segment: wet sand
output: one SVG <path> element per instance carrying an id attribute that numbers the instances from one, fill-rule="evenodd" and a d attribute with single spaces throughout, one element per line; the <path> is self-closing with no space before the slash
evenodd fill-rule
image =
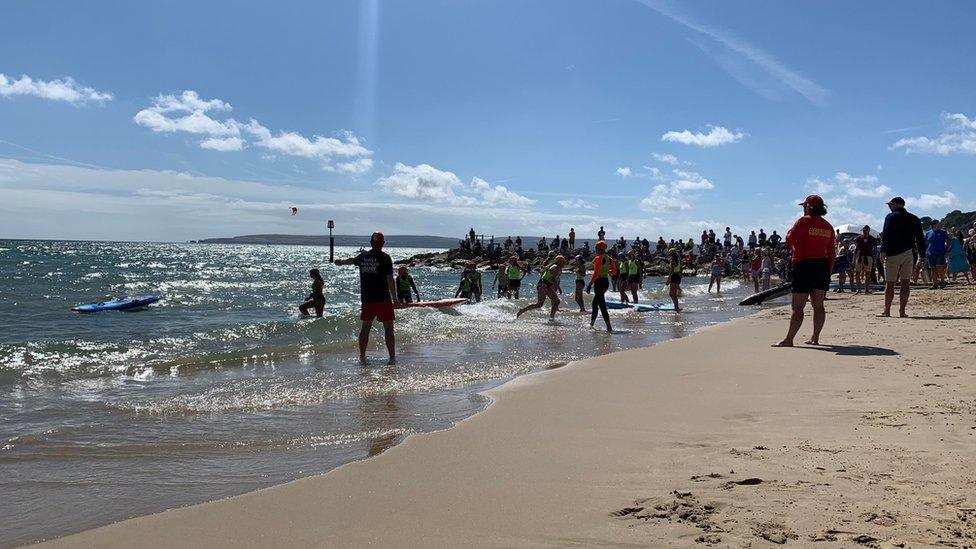
<path id="1" fill-rule="evenodd" d="M 826 547 L 973 546 L 976 541 L 976 296 L 972 287 L 956 287 L 943 291 L 916 290 L 908 319 L 877 319 L 881 296 L 830 295 L 828 323 L 819 348 L 773 349 L 769 344 L 783 337 L 788 310 L 773 309 L 655 346 L 591 359 L 519 378 L 489 393 L 494 404 L 448 431 L 413 436 L 381 455 L 321 475 L 237 497 L 118 523 L 51 542 L 53 547 L 330 547 L 693 546 L 701 544 L 762 547 L 780 543 Z M 799 340 L 810 333 L 809 318 Z"/>

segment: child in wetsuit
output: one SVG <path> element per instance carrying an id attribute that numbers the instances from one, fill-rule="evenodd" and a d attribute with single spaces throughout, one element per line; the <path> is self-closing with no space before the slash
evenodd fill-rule
<path id="1" fill-rule="evenodd" d="M 325 301 L 324 292 L 324 281 L 318 269 L 311 269 L 308 274 L 313 281 L 312 286 L 312 291 L 303 303 L 299 307 L 300 312 L 304 317 L 309 315 L 309 309 L 314 309 L 317 317 L 323 317 Z"/>
<path id="2" fill-rule="evenodd" d="M 398 274 L 396 278 L 397 297 L 399 303 L 412 303 L 411 289 L 416 296 L 418 302 L 420 300 L 419 293 L 412 277 L 408 272 L 407 266 L 400 266 L 398 269 Z"/>

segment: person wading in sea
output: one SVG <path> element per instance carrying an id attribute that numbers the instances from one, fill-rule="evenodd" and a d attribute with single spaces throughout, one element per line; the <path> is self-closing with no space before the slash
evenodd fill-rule
<path id="1" fill-rule="evenodd" d="M 551 304 L 550 311 L 550 321 L 555 320 L 556 313 L 560 302 L 558 291 L 560 276 L 565 265 L 566 261 L 563 256 L 559 255 L 554 258 L 554 263 L 543 271 L 537 286 L 537 302 L 529 305 L 523 308 L 517 312 L 516 319 L 526 312 L 535 309 L 542 308 L 547 298 L 549 299 Z"/>
<path id="2" fill-rule="evenodd" d="M 587 293 L 594 289 L 594 298 L 591 305 L 591 315 L 590 328 L 594 327 L 598 312 L 603 316 L 607 332 L 612 333 L 612 329 L 608 312 L 605 295 L 610 287 L 610 279 L 616 275 L 617 268 L 613 261 L 606 252 L 608 245 L 603 239 L 595 244 L 596 255 L 594 259 L 594 271 L 590 282 L 585 289 Z"/>
<path id="3" fill-rule="evenodd" d="M 360 318 L 362 322 L 359 338 L 360 363 L 365 365 L 370 330 L 374 321 L 379 320 L 384 325 L 385 341 L 389 356 L 388 364 L 392 365 L 396 363 L 394 324 L 395 317 L 393 304 L 397 299 L 397 290 L 393 275 L 393 263 L 391 257 L 381 250 L 386 242 L 382 232 L 374 232 L 371 237 L 371 250 L 362 253 L 354 258 L 335 260 L 335 265 L 356 265 L 360 272 L 361 306 Z"/>
<path id="4" fill-rule="evenodd" d="M 317 318 L 323 317 L 325 301 L 323 290 L 324 286 L 324 282 L 318 269 L 311 269 L 308 274 L 313 281 L 312 286 L 312 291 L 305 302 L 298 307 L 303 316 L 309 316 L 309 309 L 314 308 Z"/>
<path id="5" fill-rule="evenodd" d="M 787 234 L 786 242 L 793 252 L 792 314 L 787 335 L 783 340 L 773 345 L 775 347 L 793 347 L 794 339 L 804 320 L 804 310 L 807 302 L 811 301 L 814 311 L 814 324 L 813 335 L 805 344 L 812 345 L 820 345 L 819 338 L 825 322 L 826 316 L 824 305 L 825 296 L 830 284 L 830 277 L 835 259 L 836 239 L 833 227 L 823 217 L 827 212 L 823 199 L 816 195 L 809 195 L 802 204 L 804 215 L 798 219 Z"/>

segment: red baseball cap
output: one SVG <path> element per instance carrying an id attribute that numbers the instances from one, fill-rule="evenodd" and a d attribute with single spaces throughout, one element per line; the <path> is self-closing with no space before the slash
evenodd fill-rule
<path id="1" fill-rule="evenodd" d="M 804 201 L 798 205 L 820 206 L 824 206 L 824 202 L 822 198 L 818 195 L 808 195 Z"/>

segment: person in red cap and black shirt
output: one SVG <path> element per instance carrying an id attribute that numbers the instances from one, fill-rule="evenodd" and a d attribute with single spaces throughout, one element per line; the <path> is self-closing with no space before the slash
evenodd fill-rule
<path id="1" fill-rule="evenodd" d="M 826 315 L 824 303 L 826 293 L 829 288 L 831 274 L 835 257 L 836 238 L 833 226 L 822 217 L 828 212 L 822 198 L 816 195 L 809 195 L 803 203 L 804 215 L 797 220 L 792 228 L 787 232 L 786 243 L 792 250 L 793 273 L 792 298 L 792 313 L 787 336 L 773 346 L 784 347 L 793 347 L 794 339 L 804 320 L 804 310 L 807 302 L 811 301 L 814 311 L 814 326 L 812 338 L 805 343 L 811 345 L 819 345 L 819 337 L 825 323 Z"/>
<path id="2" fill-rule="evenodd" d="M 335 261 L 335 265 L 356 265 L 360 271 L 361 299 L 361 317 L 362 325 L 359 336 L 360 363 L 366 364 L 366 350 L 368 346 L 369 334 L 374 320 L 378 320 L 383 324 L 385 332 L 385 340 L 389 355 L 389 364 L 395 364 L 394 303 L 397 298 L 396 286 L 393 276 L 393 265 L 391 257 L 382 250 L 385 240 L 383 233 L 377 231 L 371 235 L 371 251 L 363 252 L 358 257 Z"/>

